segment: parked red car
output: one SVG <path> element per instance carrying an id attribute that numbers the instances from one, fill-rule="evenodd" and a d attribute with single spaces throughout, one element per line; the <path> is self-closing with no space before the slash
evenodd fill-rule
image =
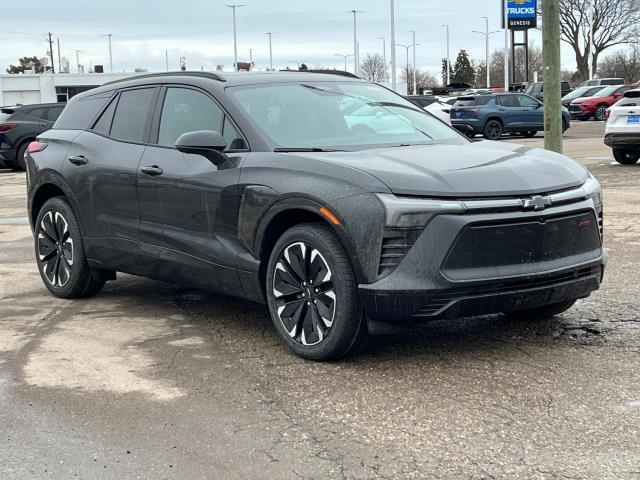
<path id="1" fill-rule="evenodd" d="M 638 86 L 628 85 L 609 86 L 604 88 L 591 97 L 584 97 L 573 100 L 568 108 L 571 114 L 572 119 L 587 120 L 592 117 L 596 120 L 603 121 L 606 119 L 606 109 L 623 97 L 626 91 Z"/>

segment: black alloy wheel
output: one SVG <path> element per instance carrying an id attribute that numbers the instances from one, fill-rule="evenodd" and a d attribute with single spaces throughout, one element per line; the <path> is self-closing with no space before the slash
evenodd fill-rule
<path id="1" fill-rule="evenodd" d="M 94 278 L 86 260 L 78 223 L 74 213 L 69 204 L 62 197 L 55 197 L 45 202 L 39 213 L 34 226 L 35 232 L 35 246 L 37 262 L 40 273 L 46 287 L 53 294 L 61 298 L 72 298 L 85 297 L 96 293 L 101 290 L 105 282 Z"/>
<path id="2" fill-rule="evenodd" d="M 484 137 L 489 140 L 499 140 L 503 133 L 503 127 L 501 122 L 497 120 L 489 120 L 485 125 L 483 132 Z"/>
<path id="3" fill-rule="evenodd" d="M 367 333 L 364 318 L 357 294 L 357 284 L 350 261 L 335 233 L 328 227 L 320 223 L 308 223 L 292 227 L 281 236 L 272 250 L 267 268 L 266 295 L 274 326 L 282 339 L 298 356 L 313 360 L 330 360 L 342 357 L 362 345 Z"/>

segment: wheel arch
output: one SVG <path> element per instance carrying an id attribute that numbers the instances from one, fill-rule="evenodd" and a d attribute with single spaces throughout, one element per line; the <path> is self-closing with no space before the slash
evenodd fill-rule
<path id="1" fill-rule="evenodd" d="M 69 203 L 77 218 L 81 231 L 84 231 L 82 223 L 76 203 L 72 193 L 66 182 L 57 173 L 49 172 L 43 172 L 39 178 L 37 184 L 30 185 L 29 206 L 29 219 L 33 230 L 38 215 L 45 202 L 51 198 L 58 197 L 62 197 Z"/>

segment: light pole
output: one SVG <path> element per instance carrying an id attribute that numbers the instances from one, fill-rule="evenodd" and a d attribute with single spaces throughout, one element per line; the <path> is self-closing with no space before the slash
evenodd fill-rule
<path id="1" fill-rule="evenodd" d="M 416 64 L 416 46 L 415 36 L 416 32 L 414 31 L 410 31 L 411 34 L 412 32 L 413 54 L 413 94 L 416 95 L 417 93 L 417 85 Z"/>
<path id="2" fill-rule="evenodd" d="M 590 8 L 591 24 L 589 34 L 589 49 L 587 57 L 588 61 L 589 75 L 589 80 L 592 80 L 594 76 L 593 65 L 592 57 L 591 52 L 594 47 L 593 42 L 594 44 L 594 35 L 595 13 L 595 8 L 593 0 L 588 1 Z"/>
<path id="3" fill-rule="evenodd" d="M 363 13 L 363 11 L 355 10 L 356 9 L 346 12 L 353 14 L 353 23 L 354 45 L 354 72 L 357 76 L 359 73 L 359 59 L 358 51 L 357 28 L 357 13 Z"/>
<path id="4" fill-rule="evenodd" d="M 226 5 L 227 7 L 232 9 L 233 13 L 233 26 L 234 48 L 234 67 L 237 72 L 238 68 L 237 40 L 236 17 L 236 9 L 245 6 L 242 4 L 233 4 L 231 5 Z"/>
<path id="5" fill-rule="evenodd" d="M 446 80 L 447 86 L 450 82 L 450 44 L 449 25 L 447 24 L 448 25 L 443 25 L 441 26 L 446 28 Z"/>
<path id="6" fill-rule="evenodd" d="M 409 77 L 409 50 L 411 47 L 411 45 L 400 44 L 396 44 L 396 47 L 402 47 L 406 49 L 406 62 L 407 82 L 407 93 L 408 95 Z"/>
<path id="7" fill-rule="evenodd" d="M 168 51 L 168 50 L 165 50 L 165 60 L 166 70 L 168 73 L 169 69 Z"/>
<path id="8" fill-rule="evenodd" d="M 508 0 L 503 0 L 504 30 L 505 34 L 504 55 L 504 91 L 509 93 L 509 49 L 510 43 L 509 39 L 508 10 Z"/>
<path id="9" fill-rule="evenodd" d="M 110 73 L 113 73 L 112 51 L 112 44 L 111 40 L 112 34 L 106 34 L 102 36 L 104 36 L 108 37 L 108 45 L 109 55 L 110 69 Z"/>
<path id="10" fill-rule="evenodd" d="M 253 64 L 253 53 L 254 49 L 252 48 L 249 49 L 250 57 L 250 64 Z"/>
<path id="11" fill-rule="evenodd" d="M 490 35 L 495 33 L 499 33 L 499 31 L 495 31 L 489 32 L 488 17 L 480 17 L 485 19 L 485 32 L 479 31 L 472 31 L 475 33 L 481 34 L 485 36 L 485 49 L 486 83 L 486 87 L 490 89 L 490 78 L 489 55 L 489 39 Z"/>
<path id="12" fill-rule="evenodd" d="M 344 61 L 344 71 L 347 72 L 347 58 L 353 55 L 354 54 L 340 54 L 336 53 L 335 55 L 341 57 L 343 57 Z"/>
<path id="13" fill-rule="evenodd" d="M 272 45 L 272 36 L 276 34 L 275 32 L 266 32 L 265 35 L 267 35 L 269 39 L 269 47 L 270 67 L 271 72 L 273 69 L 273 64 Z"/>
<path id="14" fill-rule="evenodd" d="M 391 70 L 392 88 L 395 92 L 397 86 L 396 73 L 396 62 L 395 39 L 395 5 L 394 0 L 390 0 L 390 14 L 391 30 L 391 34 L 390 41 L 392 46 L 391 50 Z"/>
<path id="15" fill-rule="evenodd" d="M 388 79 L 387 74 L 387 70 L 386 51 L 386 38 L 384 37 L 380 37 L 378 38 L 382 40 L 383 48 L 382 46 L 383 53 L 384 73 L 384 80 L 386 83 Z"/>

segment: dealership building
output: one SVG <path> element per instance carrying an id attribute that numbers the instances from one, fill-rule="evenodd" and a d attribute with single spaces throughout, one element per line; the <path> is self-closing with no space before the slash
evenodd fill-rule
<path id="1" fill-rule="evenodd" d="M 97 73 L 80 74 L 71 73 L 55 74 L 47 73 L 45 74 L 0 74 L 0 106 L 8 106 L 20 104 L 26 105 L 31 104 L 57 102 L 66 102 L 75 95 L 82 92 L 99 86 L 111 81 L 127 78 L 139 73 L 121 73 L 117 74 Z"/>

